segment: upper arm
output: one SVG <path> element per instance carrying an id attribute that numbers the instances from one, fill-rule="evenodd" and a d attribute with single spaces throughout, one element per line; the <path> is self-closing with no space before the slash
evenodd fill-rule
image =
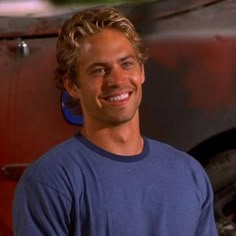
<path id="1" fill-rule="evenodd" d="M 58 236 L 69 235 L 70 228 L 71 222 L 70 218 L 71 210 L 71 200 L 69 199 L 56 189 L 53 188 L 53 186 L 47 185 L 37 181 L 33 181 L 32 179 L 28 179 L 24 176 L 20 181 L 16 189 L 14 197 L 13 208 L 13 228 L 15 236 L 23 236 L 32 235 L 36 236 L 43 235 Z"/>
<path id="2" fill-rule="evenodd" d="M 214 200 L 212 187 L 208 177 L 204 170 L 203 169 L 203 173 L 202 178 L 200 182 L 202 190 L 202 196 L 204 200 L 202 204 L 201 211 L 195 235 L 198 236 L 217 236 L 218 234 L 216 229 L 216 225 L 214 215 L 214 205 L 213 198 Z"/>

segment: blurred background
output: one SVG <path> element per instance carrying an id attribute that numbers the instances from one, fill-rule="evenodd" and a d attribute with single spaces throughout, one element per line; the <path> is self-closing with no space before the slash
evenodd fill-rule
<path id="1" fill-rule="evenodd" d="M 12 15 L 17 16 L 24 15 L 31 16 L 46 15 L 53 12 L 55 14 L 60 13 L 64 10 L 69 8 L 78 7 L 78 5 L 84 6 L 102 4 L 116 4 L 129 3 L 148 2 L 148 0 L 0 0 L 0 17 L 3 16 L 10 16 Z"/>

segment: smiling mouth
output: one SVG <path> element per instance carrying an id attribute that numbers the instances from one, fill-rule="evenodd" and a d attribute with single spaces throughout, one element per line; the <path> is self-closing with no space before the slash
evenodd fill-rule
<path id="1" fill-rule="evenodd" d="M 119 95 L 114 96 L 110 96 L 104 99 L 110 102 L 119 102 L 124 101 L 128 99 L 131 93 L 127 92 L 125 92 Z"/>

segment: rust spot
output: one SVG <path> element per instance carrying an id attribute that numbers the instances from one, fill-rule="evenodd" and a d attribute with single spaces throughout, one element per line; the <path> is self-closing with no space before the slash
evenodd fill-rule
<path id="1" fill-rule="evenodd" d="M 160 65 L 176 74 L 181 75 L 181 81 L 186 91 L 188 105 L 191 109 L 195 109 L 208 112 L 217 112 L 226 107 L 236 106 L 236 92 L 235 94 L 236 83 L 235 77 L 236 77 L 235 63 L 236 59 L 236 38 L 224 39 L 226 38 L 216 38 L 212 37 L 211 39 L 173 41 L 162 41 L 151 44 L 151 57 Z"/>

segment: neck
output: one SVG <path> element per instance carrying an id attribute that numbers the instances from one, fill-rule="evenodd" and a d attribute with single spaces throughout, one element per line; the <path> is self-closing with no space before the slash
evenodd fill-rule
<path id="1" fill-rule="evenodd" d="M 143 139 L 140 134 L 139 123 L 140 122 L 128 122 L 118 126 L 110 127 L 97 127 L 89 125 L 85 123 L 85 124 L 81 130 L 81 134 L 87 138 L 91 142 L 109 152 L 119 155 L 127 156 L 134 155 L 141 153 L 143 149 Z"/>

